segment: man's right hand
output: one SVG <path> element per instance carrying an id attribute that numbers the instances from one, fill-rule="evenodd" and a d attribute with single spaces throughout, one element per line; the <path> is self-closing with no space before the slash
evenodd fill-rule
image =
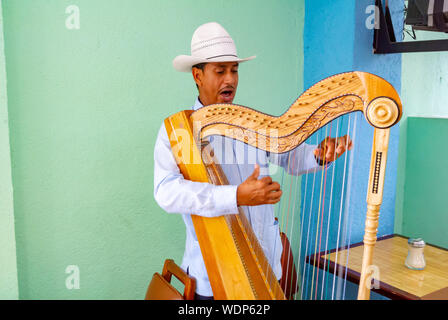
<path id="1" fill-rule="evenodd" d="M 237 206 L 254 206 L 268 204 L 274 204 L 280 201 L 282 193 L 280 189 L 280 184 L 271 180 L 273 179 L 269 177 L 265 177 L 258 179 L 260 171 L 260 168 L 258 164 L 255 164 L 255 168 L 252 174 L 242 183 L 238 186 L 237 191 Z"/>

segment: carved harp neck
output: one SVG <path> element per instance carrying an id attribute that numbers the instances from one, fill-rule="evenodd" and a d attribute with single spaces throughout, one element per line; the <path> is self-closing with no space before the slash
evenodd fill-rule
<path id="1" fill-rule="evenodd" d="M 303 93 L 283 115 L 277 117 L 268 115 L 244 106 L 217 104 L 201 108 L 191 115 L 195 136 L 198 140 L 202 140 L 212 135 L 219 135 L 229 137 L 243 142 L 263 150 L 275 153 L 282 153 L 292 150 L 302 143 L 313 133 L 333 120 L 345 114 L 358 111 L 363 112 L 368 122 L 375 127 L 383 129 L 391 127 L 400 120 L 402 112 L 401 102 L 397 93 L 390 83 L 375 75 L 363 72 L 350 72 L 336 75 L 325 79 L 317 83 Z"/>

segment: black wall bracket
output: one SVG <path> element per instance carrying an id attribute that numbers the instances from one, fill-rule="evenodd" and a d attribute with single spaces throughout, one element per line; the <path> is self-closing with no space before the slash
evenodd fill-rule
<path id="1" fill-rule="evenodd" d="M 421 52 L 448 51 L 448 39 L 420 41 L 409 41 L 397 42 L 395 36 L 392 20 L 389 8 L 386 3 L 385 12 L 383 11 L 382 2 L 381 0 L 376 0 L 375 3 L 379 12 L 379 28 L 375 28 L 374 35 L 373 50 L 375 54 L 381 54 L 400 53 Z"/>

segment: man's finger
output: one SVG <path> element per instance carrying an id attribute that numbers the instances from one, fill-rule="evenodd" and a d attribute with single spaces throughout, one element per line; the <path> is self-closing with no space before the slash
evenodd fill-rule
<path id="1" fill-rule="evenodd" d="M 258 180 L 258 179 L 260 172 L 260 168 L 258 164 L 255 164 L 253 173 L 247 178 L 253 180 Z"/>
<path id="2" fill-rule="evenodd" d="M 336 153 L 339 155 L 345 152 L 346 148 L 346 147 L 345 143 L 341 142 L 340 144 L 339 142 L 336 150 Z"/>
<path id="3" fill-rule="evenodd" d="M 277 191 L 280 190 L 281 187 L 279 183 L 275 182 L 274 182 L 265 188 L 269 192 Z"/>
<path id="4" fill-rule="evenodd" d="M 318 147 L 320 148 L 316 149 L 315 156 L 319 159 L 323 159 L 324 157 L 324 149 L 322 147 Z"/>
<path id="5" fill-rule="evenodd" d="M 332 141 L 327 144 L 326 157 L 326 161 L 333 161 L 334 155 L 334 141 Z"/>
<path id="6" fill-rule="evenodd" d="M 345 136 L 340 138 L 338 143 L 337 152 L 339 156 L 341 154 L 348 150 L 351 150 L 353 146 L 353 142 L 352 141 L 348 135 Z"/>
<path id="7" fill-rule="evenodd" d="M 275 191 L 268 194 L 267 198 L 270 200 L 274 200 L 279 199 L 282 195 L 282 191 L 280 190 L 276 191 Z"/>
<path id="8" fill-rule="evenodd" d="M 263 177 L 263 178 L 259 180 L 266 184 L 268 185 L 272 183 L 272 178 L 269 176 L 265 176 L 267 177 Z"/>
<path id="9" fill-rule="evenodd" d="M 353 142 L 348 135 L 349 144 L 348 142 L 348 150 L 351 150 L 353 146 Z"/>
<path id="10" fill-rule="evenodd" d="M 269 200 L 265 203 L 267 204 L 275 204 L 279 202 L 281 198 L 276 198 L 278 199 Z"/>

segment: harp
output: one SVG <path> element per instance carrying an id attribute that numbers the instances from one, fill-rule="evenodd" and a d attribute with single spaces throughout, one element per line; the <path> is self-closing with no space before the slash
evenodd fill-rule
<path id="1" fill-rule="evenodd" d="M 326 132 L 316 142 L 328 135 L 328 127 L 350 114 L 361 114 L 373 128 L 373 139 L 367 195 L 367 208 L 363 239 L 364 245 L 358 299 L 370 299 L 370 290 L 372 257 L 376 239 L 380 208 L 383 194 L 390 128 L 400 121 L 402 108 L 399 96 L 391 84 L 376 75 L 363 72 L 349 72 L 332 76 L 317 83 L 304 92 L 283 115 L 277 117 L 268 115 L 246 107 L 228 104 L 206 106 L 195 111 L 183 111 L 166 118 L 165 124 L 174 156 L 185 179 L 222 185 L 229 183 L 221 165 L 215 159 L 207 138 L 214 136 L 224 137 L 275 155 L 289 154 L 325 128 Z M 193 222 L 215 299 L 279 299 L 306 298 L 306 290 L 313 292 L 318 286 L 335 286 L 335 280 L 329 285 L 330 280 L 325 281 L 323 274 L 330 272 L 324 268 L 320 271 L 312 257 L 323 255 L 339 249 L 342 243 L 337 235 L 336 247 L 321 246 L 322 239 L 329 238 L 329 224 L 323 228 L 321 223 L 327 216 L 322 209 L 323 205 L 320 201 L 311 209 L 312 203 L 306 208 L 306 190 L 301 190 L 302 200 L 295 218 L 278 216 L 282 229 L 282 281 L 276 276 L 243 208 L 239 207 L 239 212 L 214 218 L 205 218 L 192 214 Z M 325 165 L 319 172 L 320 178 L 316 179 L 317 170 L 300 179 L 302 188 L 320 185 L 325 187 L 324 178 L 330 177 Z M 298 242 L 288 231 L 292 229 L 301 231 Z M 315 229 L 305 226 L 306 220 L 317 222 Z M 280 203 L 284 208 L 294 206 L 289 198 L 289 203 Z M 304 284 L 304 280 L 312 275 L 313 283 Z M 339 125 L 333 134 L 341 133 L 343 125 Z M 314 250 L 305 249 L 309 242 L 314 244 Z M 299 226 L 292 226 L 294 219 L 301 222 Z M 335 170 L 338 160 L 328 166 Z M 347 130 L 354 127 L 348 120 Z M 338 230 L 341 229 L 341 217 L 339 217 Z M 317 293 L 308 295 L 312 298 L 317 297 Z M 334 279 L 344 277 L 335 274 Z M 296 190 L 291 182 L 290 189 Z"/>

